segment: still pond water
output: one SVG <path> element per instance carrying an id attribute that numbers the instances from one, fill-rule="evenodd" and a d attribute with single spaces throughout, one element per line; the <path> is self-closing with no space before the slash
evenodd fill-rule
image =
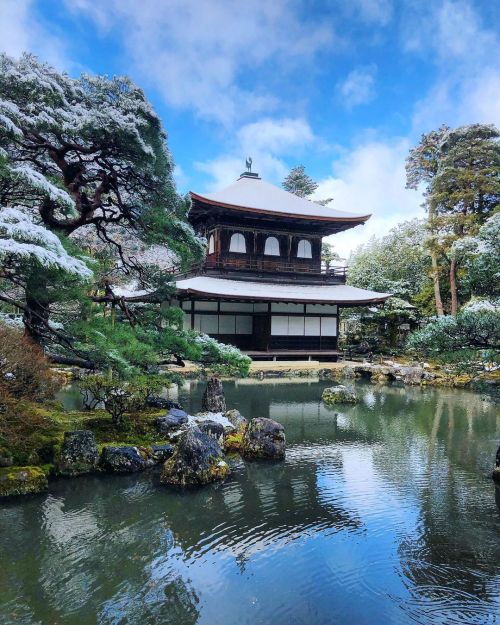
<path id="1" fill-rule="evenodd" d="M 47 495 L 0 504 L 0 624 L 142 625 L 146 624 L 205 625 L 290 625 L 485 624 L 500 623 L 500 496 L 489 476 L 500 431 L 499 406 L 478 395 L 461 391 L 355 385 L 363 401 L 358 405 L 331 412 L 319 402 L 324 382 L 273 381 L 225 383 L 228 407 L 237 407 L 247 417 L 267 416 L 281 421 L 287 430 L 287 458 L 282 464 L 236 462 L 228 482 L 194 491 L 180 492 L 160 486 L 153 475 L 78 478 L 53 483 Z M 202 385 L 192 382 L 179 392 L 179 400 L 191 411 L 199 410 Z"/>

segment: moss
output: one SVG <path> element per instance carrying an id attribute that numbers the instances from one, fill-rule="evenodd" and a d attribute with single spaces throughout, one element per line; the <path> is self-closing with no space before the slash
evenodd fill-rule
<path id="1" fill-rule="evenodd" d="M 228 435 L 224 441 L 224 448 L 226 452 L 239 452 L 241 449 L 243 441 L 244 428 L 239 431 Z"/>
<path id="2" fill-rule="evenodd" d="M 6 497 L 38 493 L 47 490 L 48 486 L 47 476 L 45 470 L 41 467 L 32 466 L 18 467 L 0 468 L 0 497 Z"/>
<path id="3" fill-rule="evenodd" d="M 355 404 L 358 402 L 358 398 L 354 394 L 344 387 L 339 385 L 339 386 L 327 388 L 323 390 L 322 398 L 323 402 L 327 405 L 344 404 Z"/>
<path id="4" fill-rule="evenodd" d="M 121 445 L 149 446 L 163 443 L 164 439 L 159 436 L 154 424 L 155 418 L 164 414 L 165 411 L 152 410 L 129 416 L 122 427 L 115 426 L 107 413 L 101 410 L 85 411 L 67 411 L 55 403 L 41 405 L 31 404 L 26 408 L 30 409 L 25 420 L 20 419 L 15 429 L 3 435 L 0 428 L 0 444 L 8 456 L 12 456 L 14 465 L 34 465 L 57 462 L 65 431 L 87 429 L 93 432 L 98 443 L 104 444 L 119 441 Z"/>

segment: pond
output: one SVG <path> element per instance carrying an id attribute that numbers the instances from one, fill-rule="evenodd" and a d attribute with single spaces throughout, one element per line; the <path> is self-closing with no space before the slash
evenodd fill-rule
<path id="1" fill-rule="evenodd" d="M 238 408 L 246 417 L 269 416 L 286 427 L 287 455 L 284 464 L 234 462 L 232 475 L 225 483 L 183 492 L 162 487 L 152 474 L 82 478 L 53 482 L 47 495 L 0 504 L 0 622 L 4 625 L 96 625 L 174 624 L 179 625 L 288 625 L 487 624 L 500 622 L 500 494 L 489 477 L 500 432 L 500 413 L 493 401 L 465 391 L 356 384 L 361 404 L 329 411 L 319 402 L 325 382 L 279 380 L 225 382 L 228 406 Z M 192 381 L 179 391 L 179 399 L 191 412 L 199 409 L 203 385 Z"/>

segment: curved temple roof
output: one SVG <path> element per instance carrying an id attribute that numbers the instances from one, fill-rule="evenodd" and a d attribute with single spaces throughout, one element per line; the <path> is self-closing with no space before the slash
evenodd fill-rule
<path id="1" fill-rule="evenodd" d="M 197 276 L 189 278 L 178 280 L 176 284 L 179 294 L 194 294 L 207 297 L 268 301 L 318 303 L 359 304 L 385 301 L 392 294 L 375 292 L 346 285 L 319 285 L 285 284 L 243 281 L 224 279 L 206 276 Z"/>
<path id="2" fill-rule="evenodd" d="M 304 218 L 327 221 L 348 222 L 365 222 L 371 214 L 364 215 L 354 214 L 336 210 L 327 206 L 322 206 L 310 200 L 299 197 L 283 189 L 273 185 L 257 177 L 242 175 L 238 180 L 229 186 L 214 193 L 202 195 L 191 192 L 190 194 L 193 200 L 237 210 L 299 218 Z"/>

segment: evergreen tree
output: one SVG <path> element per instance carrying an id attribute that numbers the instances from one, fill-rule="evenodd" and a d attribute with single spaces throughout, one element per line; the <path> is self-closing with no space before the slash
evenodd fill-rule
<path id="1" fill-rule="evenodd" d="M 309 176 L 305 172 L 305 168 L 303 165 L 299 165 L 291 169 L 291 170 L 283 182 L 283 188 L 288 191 L 300 197 L 307 198 L 315 192 L 319 185 Z"/>
<path id="2" fill-rule="evenodd" d="M 348 282 L 354 286 L 392 293 L 397 297 L 412 301 L 416 305 L 420 295 L 426 289 L 428 281 L 429 257 L 423 243 L 426 236 L 426 229 L 424 220 L 415 219 L 397 225 L 381 238 L 373 238 L 355 251 L 349 261 Z"/>
<path id="3" fill-rule="evenodd" d="M 439 317 L 445 314 L 441 292 L 439 258 L 440 252 L 432 207 L 427 202 L 431 183 L 438 170 L 439 145 L 449 128 L 443 124 L 438 130 L 423 134 L 419 144 L 411 150 L 406 160 L 407 188 L 416 190 L 423 182 L 426 186 L 424 193 L 424 205 L 429 212 L 428 228 L 430 232 L 424 238 L 429 251 L 431 262 L 431 273 L 432 277 L 436 312 Z"/>
<path id="4" fill-rule="evenodd" d="M 249 362 L 234 349 L 182 330 L 182 311 L 163 310 L 158 306 L 172 290 L 169 273 L 157 261 L 168 258 L 171 272 L 201 258 L 205 247 L 186 220 L 190 202 L 177 194 L 173 178 L 173 163 L 160 120 L 140 89 L 128 79 L 87 76 L 74 79 L 37 60 L 34 56 L 25 54 L 18 61 L 0 54 L 0 249 L 2 301 L 23 309 L 26 332 L 49 349 L 53 357 L 62 357 L 69 350 L 83 362 L 125 370 L 159 364 L 163 359 L 188 357 L 215 365 L 224 361 L 244 368 Z M 113 283 L 122 275 L 133 281 L 139 293 L 120 295 Z M 155 253 L 138 259 L 137 250 L 155 249 Z M 93 262 L 83 261 L 81 246 L 86 249 Z M 63 322 L 63 329 L 56 330 L 53 319 Z"/>
<path id="5" fill-rule="evenodd" d="M 475 124 L 452 129 L 443 126 L 439 130 L 423 136 L 419 145 L 411 151 L 407 161 L 407 186 L 414 189 L 422 182 L 426 184 L 425 203 L 428 213 L 428 222 L 431 235 L 429 242 L 433 266 L 433 273 L 436 295 L 436 307 L 439 315 L 443 313 L 439 290 L 439 269 L 437 264 L 438 254 L 448 262 L 451 300 L 451 314 L 456 315 L 458 311 L 458 295 L 457 274 L 460 258 L 451 252 L 454 242 L 468 235 L 473 235 L 498 206 L 500 194 L 500 133 L 494 126 Z"/>

